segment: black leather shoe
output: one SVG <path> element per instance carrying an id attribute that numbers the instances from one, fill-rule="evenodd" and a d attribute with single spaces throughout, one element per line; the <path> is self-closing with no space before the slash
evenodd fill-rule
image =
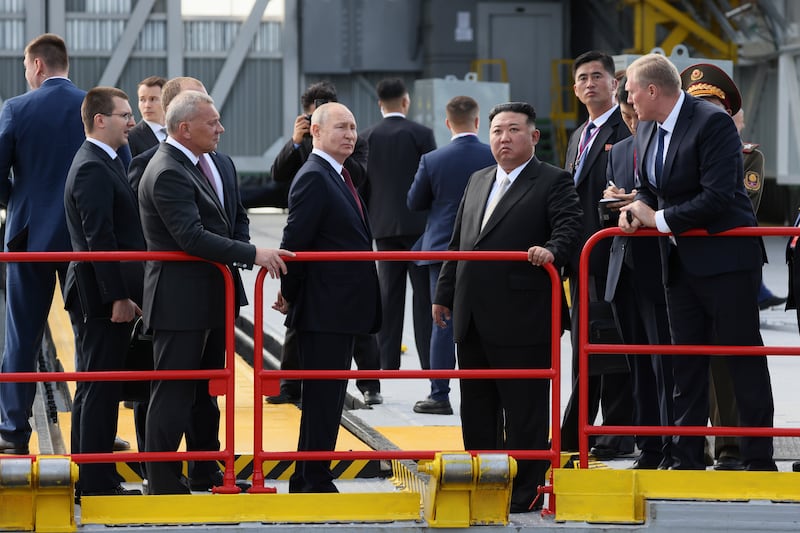
<path id="1" fill-rule="evenodd" d="M 619 457 L 630 455 L 633 451 L 628 451 L 620 450 L 601 445 L 598 445 L 591 448 L 590 453 L 592 455 L 598 460 L 610 460 Z"/>
<path id="2" fill-rule="evenodd" d="M 131 446 L 129 442 L 117 436 L 114 441 L 113 446 L 113 451 L 123 451 L 130 450 Z"/>
<path id="3" fill-rule="evenodd" d="M 642 453 L 634 462 L 630 469 L 640 469 L 644 470 L 649 469 L 657 469 L 661 463 L 663 459 L 660 455 L 648 454 Z"/>
<path id="4" fill-rule="evenodd" d="M 0 435 L 0 453 L 14 455 L 29 455 L 29 448 L 27 444 L 24 445 L 11 442 L 6 440 Z"/>
<path id="5" fill-rule="evenodd" d="M 196 492 L 204 492 L 211 491 L 213 487 L 216 487 L 224 485 L 224 476 L 221 470 L 217 470 L 206 476 L 198 478 L 190 478 L 189 483 L 191 491 Z M 251 488 L 252 484 L 245 480 L 239 480 L 237 479 L 235 483 L 243 493 Z"/>
<path id="6" fill-rule="evenodd" d="M 778 471 L 777 466 L 774 461 L 751 461 L 745 468 L 745 470 L 750 471 Z"/>
<path id="7" fill-rule="evenodd" d="M 771 307 L 779 306 L 785 303 L 787 299 L 779 296 L 771 295 L 763 300 L 759 301 L 758 305 L 760 310 L 765 310 Z"/>
<path id="8" fill-rule="evenodd" d="M 98 491 L 81 491 L 80 497 L 89 496 L 121 496 L 138 495 L 142 495 L 142 491 L 137 489 L 126 489 L 119 485 L 118 486 L 108 490 Z"/>
<path id="9" fill-rule="evenodd" d="M 367 405 L 375 405 L 382 404 L 383 400 L 382 396 L 380 392 L 374 391 L 367 391 L 363 393 L 364 403 Z"/>
<path id="10" fill-rule="evenodd" d="M 451 415 L 453 414 L 453 410 L 449 400 L 445 400 L 439 401 L 429 398 L 416 402 L 412 410 L 417 413 L 430 414 Z"/>
<path id="11" fill-rule="evenodd" d="M 714 466 L 714 470 L 731 471 L 740 471 L 745 469 L 744 465 L 740 459 L 733 457 L 720 457 L 716 462 Z"/>
<path id="12" fill-rule="evenodd" d="M 299 395 L 294 395 L 290 394 L 285 391 L 281 391 L 280 394 L 266 397 L 266 402 L 270 404 L 299 404 L 301 400 Z"/>

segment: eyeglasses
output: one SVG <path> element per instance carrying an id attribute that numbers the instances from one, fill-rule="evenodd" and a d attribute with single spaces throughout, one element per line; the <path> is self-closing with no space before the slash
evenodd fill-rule
<path id="1" fill-rule="evenodd" d="M 126 122 L 130 121 L 133 117 L 134 115 L 131 113 L 99 113 L 105 116 L 119 116 L 125 120 Z"/>

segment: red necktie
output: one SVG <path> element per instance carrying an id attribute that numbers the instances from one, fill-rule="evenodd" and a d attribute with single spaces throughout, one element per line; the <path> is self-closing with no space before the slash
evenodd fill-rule
<path id="1" fill-rule="evenodd" d="M 342 175 L 344 179 L 346 185 L 353 197 L 356 203 L 363 220 L 364 216 L 363 210 L 360 199 L 352 180 L 349 172 L 346 168 L 342 167 Z"/>

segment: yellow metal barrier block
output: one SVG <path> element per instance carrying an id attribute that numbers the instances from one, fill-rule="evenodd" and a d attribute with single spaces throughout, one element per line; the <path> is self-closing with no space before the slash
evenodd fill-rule
<path id="1" fill-rule="evenodd" d="M 75 484 L 78 478 L 78 467 L 67 456 L 40 456 L 33 466 L 34 478 L 36 482 L 35 493 L 35 530 L 51 532 L 71 532 L 76 530 L 74 501 L 75 493 Z"/>
<path id="2" fill-rule="evenodd" d="M 512 481 L 516 473 L 516 460 L 504 454 L 480 454 L 474 457 L 464 452 L 439 452 L 432 461 L 422 461 L 419 465 L 420 471 L 430 474 L 431 479 L 424 494 L 424 515 L 430 527 L 467 527 L 471 525 L 507 524 L 510 504 Z"/>
<path id="3" fill-rule="evenodd" d="M 800 502 L 800 486 L 797 482 L 797 474 L 792 472 L 696 471 L 628 470 L 597 470 L 559 469 L 554 474 L 554 490 L 557 500 L 556 520 L 613 523 L 642 523 L 645 519 L 645 500 L 666 499 L 728 501 L 765 500 Z"/>
<path id="4" fill-rule="evenodd" d="M 274 522 L 293 523 L 411 521 L 420 521 L 420 502 L 418 494 L 409 492 L 389 493 L 287 494 L 214 494 L 81 497 L 81 525 L 94 524 L 116 525 L 133 524 L 235 524 L 245 522 Z"/>
<path id="5" fill-rule="evenodd" d="M 27 458 L 16 458 L 0 459 L 0 530 L 17 530 L 32 531 L 34 527 L 34 493 L 32 489 L 33 483 L 33 459 Z"/>

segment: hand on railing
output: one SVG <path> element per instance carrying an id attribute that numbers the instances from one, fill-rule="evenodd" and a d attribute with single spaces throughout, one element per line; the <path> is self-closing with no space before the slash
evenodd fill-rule
<path id="1" fill-rule="evenodd" d="M 528 261 L 537 266 L 541 266 L 548 263 L 552 263 L 554 260 L 554 255 L 547 249 L 543 247 L 539 246 L 534 246 L 528 249 Z"/>
<path id="2" fill-rule="evenodd" d="M 632 233 L 641 228 L 656 228 L 655 211 L 648 205 L 640 200 L 636 200 L 630 204 L 620 208 L 619 227 L 626 233 Z"/>
<path id="3" fill-rule="evenodd" d="M 285 263 L 281 256 L 294 257 L 295 253 L 282 249 L 275 249 L 257 248 L 254 263 L 267 269 L 272 278 L 276 278 L 283 274 L 287 274 L 287 268 Z"/>

